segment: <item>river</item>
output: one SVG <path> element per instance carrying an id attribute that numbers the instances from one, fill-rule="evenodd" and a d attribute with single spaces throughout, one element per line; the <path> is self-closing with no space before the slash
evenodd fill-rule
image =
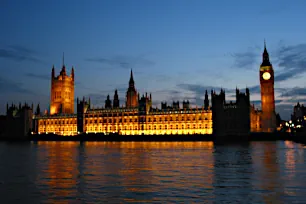
<path id="1" fill-rule="evenodd" d="M 0 142 L 0 203 L 133 203 L 137 202 L 162 203 L 276 203 L 306 203 L 306 174 L 305 149 L 303 145 L 287 141 L 278 141 L 276 142 L 252 142 L 242 145 L 215 146 L 212 142 L 65 142 L 34 142 L 16 143 Z"/>

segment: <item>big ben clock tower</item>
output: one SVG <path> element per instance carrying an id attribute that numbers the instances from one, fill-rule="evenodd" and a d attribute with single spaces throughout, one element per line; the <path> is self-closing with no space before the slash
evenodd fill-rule
<path id="1" fill-rule="evenodd" d="M 271 132 L 275 131 L 276 127 L 276 120 L 275 107 L 274 86 L 274 71 L 272 65 L 269 60 L 269 55 L 266 48 L 266 43 L 264 43 L 264 51 L 262 56 L 263 58 L 262 63 L 260 67 L 259 78 L 260 76 L 261 98 L 262 113 L 261 122 L 261 127 L 263 132 Z"/>

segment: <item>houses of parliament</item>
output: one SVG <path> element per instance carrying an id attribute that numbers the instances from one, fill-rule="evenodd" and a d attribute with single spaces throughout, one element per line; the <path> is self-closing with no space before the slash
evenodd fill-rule
<path id="1" fill-rule="evenodd" d="M 77 109 L 75 114 L 74 107 L 74 68 L 71 69 L 70 75 L 67 74 L 64 63 L 59 75 L 55 76 L 55 67 L 52 68 L 51 79 L 51 88 L 50 111 L 46 113 L 41 113 L 39 105 L 33 117 L 33 134 L 41 134 L 54 133 L 60 135 L 71 136 L 84 133 L 103 133 L 105 134 L 116 133 L 123 135 L 143 135 L 166 134 L 198 134 L 237 135 L 246 135 L 252 132 L 272 132 L 276 130 L 276 119 L 274 93 L 274 73 L 265 44 L 262 56 L 262 63 L 259 70 L 259 77 L 261 92 L 261 103 L 262 110 L 255 109 L 254 105 L 250 104 L 250 93 L 248 87 L 243 92 L 236 88 L 236 102 L 226 102 L 225 97 L 225 90 L 221 89 L 220 93 L 216 93 L 214 89 L 203 93 L 204 97 L 203 105 L 200 107 L 191 107 L 189 101 L 177 102 L 173 102 L 170 106 L 165 102 L 161 104 L 161 108 L 152 108 L 152 95 L 146 93 L 142 95 L 137 91 L 132 70 L 131 71 L 125 98 L 125 105 L 120 105 L 119 97 L 116 89 L 114 92 L 112 100 L 108 94 L 106 99 L 104 108 L 94 108 L 88 98 L 77 99 Z"/>

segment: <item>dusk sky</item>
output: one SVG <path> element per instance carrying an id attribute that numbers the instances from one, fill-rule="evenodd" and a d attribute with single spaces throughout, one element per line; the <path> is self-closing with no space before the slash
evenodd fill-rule
<path id="1" fill-rule="evenodd" d="M 94 106 L 103 106 L 108 93 L 113 98 L 115 88 L 119 90 L 120 106 L 124 103 L 131 68 L 133 69 L 136 88 L 142 95 L 151 92 L 154 106 L 160 106 L 161 100 L 167 102 L 188 100 L 195 105 L 202 106 L 205 90 L 215 89 L 218 93 L 221 87 L 226 89 L 226 100 L 232 100 L 236 86 L 244 92 L 246 87 L 250 88 L 252 101 L 260 108 L 259 70 L 265 38 L 275 74 L 276 109 L 283 119 L 289 119 L 294 103 L 306 103 L 306 84 L 305 80 L 306 64 L 306 44 L 305 40 L 306 0 L 287 1 L 277 0 L 238 1 L 234 0 L 217 0 L 213 1 L 199 0 L 182 1 L 176 0 L 128 0 L 48 1 L 0 0 L 0 23 L 1 27 L 0 38 L 0 113 L 4 115 L 7 102 L 40 103 L 42 109 L 48 109 L 50 94 L 50 81 L 52 65 L 55 66 L 56 76 L 60 71 L 64 51 L 66 68 L 69 74 L 73 65 L 75 69 L 75 97 L 90 97 Z"/>

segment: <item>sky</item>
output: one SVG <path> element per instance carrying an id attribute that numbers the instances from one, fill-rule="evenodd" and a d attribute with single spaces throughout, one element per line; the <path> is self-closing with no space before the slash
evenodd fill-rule
<path id="1" fill-rule="evenodd" d="M 205 91 L 226 89 L 226 101 L 234 100 L 234 90 L 237 86 L 243 93 L 246 87 L 250 88 L 252 103 L 260 109 L 259 67 L 261 62 L 265 39 L 275 74 L 275 90 L 276 110 L 284 120 L 289 118 L 297 101 L 304 104 L 306 100 L 305 74 L 306 70 L 306 28 L 304 24 L 306 17 L 306 1 L 302 0 L 287 1 L 279 0 L 259 0 L 255 1 L 221 0 L 210 1 L 204 0 L 127 0 L 95 0 L 83 1 L 79 0 L 51 1 L 27 0 L 1 0 L 0 11 L 0 114 L 5 114 L 6 103 L 34 103 L 35 107 L 39 102 L 42 109 L 49 109 L 51 78 L 51 71 L 53 64 L 58 75 L 62 66 L 63 53 L 68 74 L 73 66 L 75 70 L 75 97 L 90 97 L 94 107 L 102 107 L 108 93 L 112 99 L 116 88 L 118 91 L 121 105 L 125 103 L 125 93 L 128 86 L 130 70 L 133 69 L 136 89 L 142 94 L 152 93 L 153 105 L 159 107 L 162 100 L 167 102 L 188 100 L 195 106 L 202 106 Z"/>

